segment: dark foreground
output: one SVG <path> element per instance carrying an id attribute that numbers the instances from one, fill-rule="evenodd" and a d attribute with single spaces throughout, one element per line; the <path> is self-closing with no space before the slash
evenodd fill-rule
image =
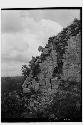
<path id="1" fill-rule="evenodd" d="M 35 117 L 33 116 L 26 115 L 27 109 L 25 108 L 25 104 L 24 99 L 25 95 L 23 95 L 22 91 L 22 87 L 21 87 L 24 80 L 24 78 L 22 77 L 6 77 L 1 79 L 2 85 L 1 91 L 2 95 L 0 96 L 2 96 L 1 101 L 1 122 L 81 122 L 82 120 L 82 113 L 81 111 L 83 110 L 78 111 L 74 113 L 73 114 L 73 109 L 72 111 L 72 115 L 69 115 L 68 113 L 68 117 L 61 118 L 57 117 L 51 118 L 44 116 L 41 114 L 35 114 Z M 49 112 L 49 109 L 48 110 Z"/>

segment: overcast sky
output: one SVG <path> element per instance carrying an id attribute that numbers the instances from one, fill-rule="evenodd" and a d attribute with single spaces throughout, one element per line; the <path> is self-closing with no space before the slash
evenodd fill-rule
<path id="1" fill-rule="evenodd" d="M 45 45 L 47 42 L 49 37 L 52 36 L 57 35 L 57 33 L 61 31 L 61 30 L 72 22 L 74 18 L 79 18 L 80 16 L 80 11 L 78 10 L 60 10 L 54 9 L 52 10 L 2 10 L 1 15 L 1 30 L 2 34 L 1 39 L 1 75 L 4 76 L 14 76 L 21 75 L 21 69 L 22 65 L 27 64 L 30 60 L 32 56 L 36 56 L 39 55 L 38 48 L 39 45 L 45 46 Z"/>

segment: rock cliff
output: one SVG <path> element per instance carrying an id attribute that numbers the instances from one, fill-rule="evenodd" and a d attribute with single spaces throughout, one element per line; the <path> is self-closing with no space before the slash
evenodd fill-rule
<path id="1" fill-rule="evenodd" d="M 48 40 L 48 44 L 46 44 L 45 48 L 44 48 L 40 46 L 38 50 L 41 51 L 41 55 L 37 57 L 32 57 L 32 60 L 30 61 L 30 65 L 29 65 L 31 70 L 29 75 L 26 79 L 22 86 L 24 94 L 30 96 L 25 98 L 27 98 L 26 104 L 27 110 L 26 112 L 36 112 L 37 116 L 36 117 L 40 117 L 38 115 L 39 112 L 43 114 L 42 117 L 43 117 L 47 116 L 50 120 L 50 118 L 55 118 L 55 119 L 59 117 L 61 118 L 67 116 L 69 112 L 71 115 L 71 113 L 68 109 L 68 107 L 74 107 L 75 109 L 75 111 L 80 111 L 81 105 L 81 27 L 80 20 L 75 19 L 72 24 L 65 28 L 56 36 L 50 37 Z M 69 98 L 69 104 L 68 102 L 67 98 L 68 100 Z M 34 117 L 34 116 L 31 115 L 31 117 Z M 53 112 L 53 108 L 54 106 L 54 110 Z M 46 109 L 49 108 L 49 110 Z M 60 114 L 63 113 L 63 115 Z M 27 114 L 26 117 L 28 117 Z M 67 105 L 66 107 L 64 106 Z M 29 107 L 29 111 L 28 109 Z"/>

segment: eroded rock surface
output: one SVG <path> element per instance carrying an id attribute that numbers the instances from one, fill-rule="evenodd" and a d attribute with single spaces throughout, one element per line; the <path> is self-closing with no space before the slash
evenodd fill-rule
<path id="1" fill-rule="evenodd" d="M 23 87 L 23 92 L 26 93 L 30 93 L 30 90 L 34 89 L 34 92 L 38 92 L 42 93 L 38 95 L 36 99 L 32 98 L 32 97 L 30 98 L 31 100 L 29 104 L 35 110 L 39 110 L 37 111 L 43 110 L 47 107 L 53 103 L 53 98 L 55 97 L 57 98 L 56 94 L 58 93 L 58 98 L 60 99 L 62 98 L 63 100 L 66 99 L 68 93 L 72 99 L 75 95 L 77 99 L 77 95 L 81 97 L 79 90 L 80 92 L 79 86 L 81 86 L 81 31 L 80 22 L 79 20 L 75 20 L 71 25 L 61 31 L 57 36 L 51 37 L 49 38 L 48 43 L 45 47 L 45 48 L 40 47 L 39 50 L 43 51 L 42 52 L 39 58 L 37 59 L 34 58 L 34 62 L 33 60 L 35 66 L 38 66 L 39 69 L 37 74 L 34 77 L 32 71 L 31 72 L 29 76 L 30 77 L 27 77 L 22 87 Z M 80 103 L 79 99 L 78 101 L 74 102 L 76 103 L 76 107 L 79 107 Z M 54 114 L 52 114 L 53 116 L 54 118 Z M 36 67 L 35 72 L 37 69 Z"/>

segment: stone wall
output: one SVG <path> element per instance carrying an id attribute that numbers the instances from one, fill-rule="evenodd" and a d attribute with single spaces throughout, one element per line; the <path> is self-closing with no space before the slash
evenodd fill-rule
<path id="1" fill-rule="evenodd" d="M 30 88 L 32 91 L 32 88 L 35 92 L 40 91 L 41 93 L 37 98 L 35 101 L 37 104 L 36 108 L 39 109 L 43 109 L 52 102 L 53 98 L 56 94 L 58 91 L 60 98 L 65 99 L 68 92 L 71 96 L 72 94 L 72 93 L 77 96 L 78 95 L 79 95 L 77 90 L 79 90 L 78 86 L 80 86 L 81 80 L 81 34 L 79 21 L 75 22 L 74 21 L 72 26 L 72 24 L 66 28 L 60 33 L 56 36 L 52 38 L 51 37 L 49 41 L 45 48 L 42 48 L 42 53 L 36 63 L 39 63 L 39 67 L 41 71 L 37 74 L 38 81 L 35 80 L 35 76 L 33 79 L 31 72 L 30 74 L 25 81 L 22 87 L 23 87 L 23 92 L 26 93 L 30 93 Z M 54 70 L 55 68 L 55 74 L 53 77 Z M 32 98 L 32 102 L 34 103 L 34 101 Z M 75 83 L 77 85 L 74 85 L 74 81 Z M 61 68 L 60 66 L 61 63 Z"/>

